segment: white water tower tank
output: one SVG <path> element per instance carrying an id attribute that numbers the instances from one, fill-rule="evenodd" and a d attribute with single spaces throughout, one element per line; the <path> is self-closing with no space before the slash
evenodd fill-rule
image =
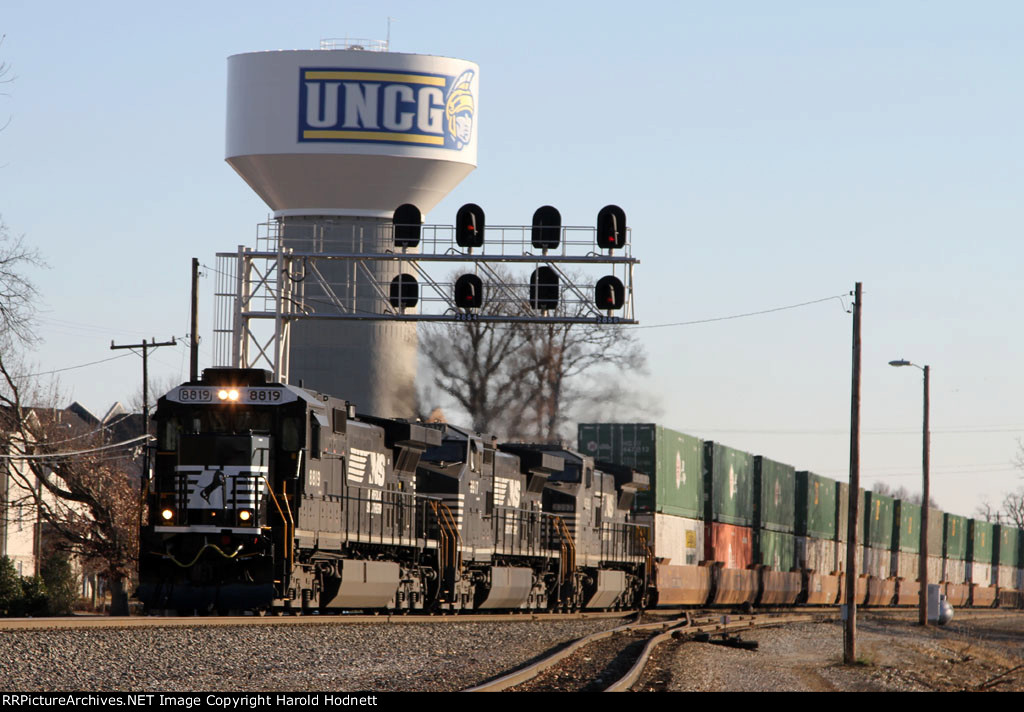
<path id="1" fill-rule="evenodd" d="M 479 68 L 474 63 L 457 59 L 350 48 L 246 53 L 228 58 L 226 160 L 272 209 L 285 245 L 299 250 L 318 249 L 326 252 L 381 251 L 393 249 L 387 226 L 397 206 L 412 202 L 425 214 L 476 167 Z M 291 332 L 290 381 L 356 402 L 360 411 L 386 416 L 412 416 L 415 401 L 416 331 L 411 323 L 332 321 L 296 321 Z M 334 289 L 361 295 L 358 312 L 383 313 L 381 301 L 346 262 L 331 262 L 320 265 Z M 372 280 L 387 284 L 394 275 L 393 269 L 383 264 L 374 267 Z M 307 302 L 317 304 L 317 294 L 306 291 Z"/>

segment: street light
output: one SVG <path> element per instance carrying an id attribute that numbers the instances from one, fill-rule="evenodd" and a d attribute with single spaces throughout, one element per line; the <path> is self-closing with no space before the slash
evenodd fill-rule
<path id="1" fill-rule="evenodd" d="M 890 361 L 888 365 L 896 367 L 912 366 L 922 370 L 924 375 L 923 428 L 923 442 L 922 457 L 923 479 L 922 509 L 919 554 L 919 578 L 920 582 L 919 605 L 919 624 L 926 627 L 928 622 L 927 611 L 927 599 L 928 581 L 927 568 L 928 546 L 929 479 L 929 377 L 930 367 L 926 365 L 922 367 L 907 360 L 901 359 Z"/>

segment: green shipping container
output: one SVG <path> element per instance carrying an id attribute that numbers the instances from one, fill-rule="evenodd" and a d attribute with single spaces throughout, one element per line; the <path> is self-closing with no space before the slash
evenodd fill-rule
<path id="1" fill-rule="evenodd" d="M 895 499 L 869 491 L 865 493 L 864 525 L 866 534 L 864 543 L 869 546 L 893 551 L 893 523 L 895 506 Z"/>
<path id="2" fill-rule="evenodd" d="M 709 441 L 704 443 L 705 487 L 705 523 L 718 522 L 742 526 L 753 526 L 753 503 L 754 457 L 750 454 Z"/>
<path id="3" fill-rule="evenodd" d="M 837 531 L 836 527 L 837 517 L 837 484 L 834 480 L 806 471 L 795 472 L 796 491 L 795 496 L 795 511 L 796 535 L 835 541 Z"/>
<path id="4" fill-rule="evenodd" d="M 602 423 L 598 424 L 579 424 L 578 429 L 578 449 L 598 461 L 605 461 L 632 467 L 648 475 L 651 479 L 650 489 L 637 495 L 635 507 L 637 511 L 655 512 L 697 519 L 703 517 L 703 449 L 700 439 L 653 424 L 625 424 Z"/>
<path id="5" fill-rule="evenodd" d="M 849 483 L 837 482 L 837 535 L 839 541 L 847 541 L 849 506 Z M 864 543 L 863 527 L 865 507 L 865 491 L 860 488 L 860 499 L 858 511 L 858 524 L 857 539 L 860 544 Z"/>
<path id="6" fill-rule="evenodd" d="M 791 466 L 773 461 L 762 456 L 756 456 L 754 471 L 754 527 L 781 532 L 793 533 L 796 526 L 795 515 L 796 507 L 795 490 L 796 486 L 795 469 Z"/>
<path id="7" fill-rule="evenodd" d="M 967 542 L 968 534 L 966 517 L 950 514 L 945 514 L 945 547 L 943 551 L 943 556 L 948 559 L 965 560 L 967 553 Z"/>
<path id="8" fill-rule="evenodd" d="M 1021 545 L 1022 531 L 1014 527 L 1003 525 L 996 525 L 995 530 L 998 551 L 997 555 L 999 566 L 1017 567 L 1021 567 L 1021 560 L 1020 553 L 1022 549 Z"/>
<path id="9" fill-rule="evenodd" d="M 894 537 L 899 550 L 905 552 L 918 553 L 920 549 L 921 515 L 921 506 L 898 499 L 895 504 L 894 525 L 897 530 Z"/>
<path id="10" fill-rule="evenodd" d="M 994 524 L 973 519 L 968 519 L 968 561 L 984 564 L 992 564 L 994 560 Z"/>
<path id="11" fill-rule="evenodd" d="M 796 556 L 796 537 L 792 534 L 763 529 L 755 529 L 755 562 L 779 571 L 787 572 L 792 570 L 795 566 Z"/>
<path id="12" fill-rule="evenodd" d="M 929 508 L 928 521 L 928 557 L 939 557 L 943 555 L 944 529 L 945 514 L 940 510 L 933 508 Z"/>

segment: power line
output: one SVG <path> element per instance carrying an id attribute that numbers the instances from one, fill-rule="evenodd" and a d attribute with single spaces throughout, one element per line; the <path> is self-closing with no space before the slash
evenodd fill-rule
<path id="1" fill-rule="evenodd" d="M 627 326 L 627 328 L 636 329 L 644 329 L 692 325 L 743 318 L 771 313 L 799 308 L 828 301 L 835 299 L 839 300 L 845 311 L 845 305 L 842 301 L 846 294 L 827 297 L 805 302 L 758 311 L 704 319 L 670 323 L 650 325 L 645 325 Z"/>
<path id="2" fill-rule="evenodd" d="M 719 433 L 763 435 L 811 435 L 844 436 L 849 434 L 849 429 L 827 429 L 815 430 L 781 429 L 765 430 L 755 429 L 695 428 L 681 428 L 685 432 Z M 963 434 L 1024 433 L 1024 426 L 1008 426 L 988 428 L 982 427 L 974 428 L 970 427 L 964 428 L 930 429 L 931 434 Z M 862 434 L 875 435 L 921 435 L 921 429 L 879 429 L 861 430 Z"/>
<path id="3" fill-rule="evenodd" d="M 21 380 L 27 378 L 74 370 L 123 358 L 131 354 L 124 354 L 108 358 L 79 365 L 30 374 L 13 377 L 17 380 Z"/>
<path id="4" fill-rule="evenodd" d="M 77 456 L 131 445 L 137 442 L 152 439 L 151 435 L 143 435 L 125 441 L 95 448 L 84 450 L 53 453 L 34 455 L 14 455 L 0 454 L 0 459 L 15 460 L 41 460 L 54 459 Z"/>

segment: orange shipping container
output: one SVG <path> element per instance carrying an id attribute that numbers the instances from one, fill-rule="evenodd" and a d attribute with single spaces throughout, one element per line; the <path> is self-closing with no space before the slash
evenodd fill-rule
<path id="1" fill-rule="evenodd" d="M 705 525 L 705 558 L 710 561 L 721 562 L 727 569 L 745 569 L 753 564 L 753 544 L 752 529 L 748 527 L 713 522 Z"/>

